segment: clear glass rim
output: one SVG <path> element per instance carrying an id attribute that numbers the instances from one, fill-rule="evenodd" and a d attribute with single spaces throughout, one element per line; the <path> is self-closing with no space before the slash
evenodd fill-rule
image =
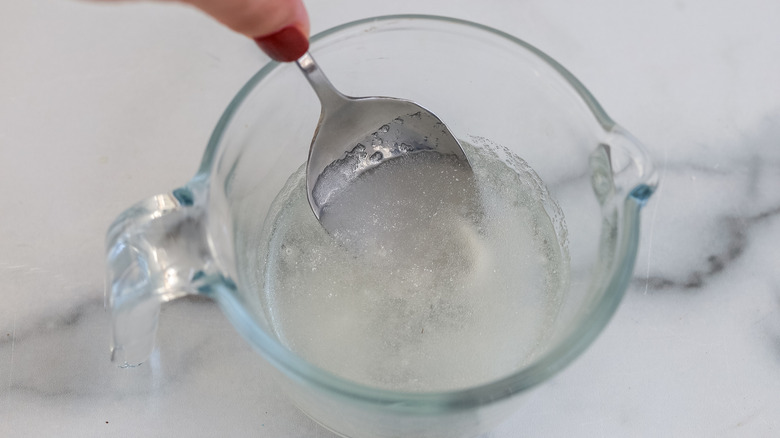
<path id="1" fill-rule="evenodd" d="M 236 328 L 269 362 L 294 380 L 300 380 L 333 394 L 338 394 L 353 400 L 380 405 L 389 410 L 420 414 L 467 409 L 509 398 L 546 380 L 573 361 L 592 343 L 613 315 L 629 283 L 636 255 L 638 240 L 640 202 L 629 196 L 621 212 L 619 244 L 614 259 L 623 261 L 616 267 L 603 295 L 595 306 L 590 316 L 578 330 L 572 330 L 570 335 L 553 348 L 533 361 L 531 365 L 497 380 L 469 388 L 436 392 L 403 392 L 371 387 L 342 378 L 309 363 L 286 348 L 256 325 L 244 306 L 234 284 L 230 283 L 213 284 L 210 295 L 217 301 Z M 311 39 L 311 44 L 346 29 L 369 23 L 406 20 L 443 22 L 478 29 L 495 35 L 514 43 L 531 52 L 554 69 L 580 96 L 605 131 L 611 130 L 616 125 L 588 90 L 566 69 L 545 53 L 524 41 L 502 31 L 466 20 L 433 15 L 404 14 L 380 16 L 351 21 L 316 34 Z M 200 181 L 209 177 L 218 155 L 221 140 L 233 117 L 254 87 L 281 64 L 271 60 L 246 83 L 229 104 L 213 131 L 195 179 Z"/>

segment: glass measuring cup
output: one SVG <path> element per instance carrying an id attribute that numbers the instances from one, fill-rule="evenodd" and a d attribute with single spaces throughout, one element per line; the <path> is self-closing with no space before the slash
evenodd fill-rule
<path id="1" fill-rule="evenodd" d="M 350 95 L 388 95 L 423 102 L 440 116 L 457 138 L 497 145 L 496 153 L 511 162 L 517 156 L 538 175 L 561 250 L 569 254 L 567 285 L 548 335 L 527 364 L 489 381 L 463 388 L 426 392 L 395 391 L 373 387 L 333 374 L 301 358 L 279 340 L 259 292 L 265 286 L 257 270 L 268 262 L 260 231 L 278 193 L 306 158 L 312 131 L 320 114 L 316 98 L 294 65 L 270 63 L 241 89 L 216 126 L 196 176 L 181 188 L 151 198 L 130 208 L 115 221 L 108 233 L 109 302 L 113 319 L 113 359 L 121 365 L 132 366 L 143 362 L 152 350 L 160 303 L 189 294 L 202 294 L 215 300 L 239 332 L 276 368 L 280 384 L 303 411 L 325 426 L 348 437 L 468 437 L 486 431 L 517 408 L 526 390 L 544 381 L 573 360 L 592 342 L 613 314 L 630 279 L 637 248 L 640 208 L 656 188 L 656 176 L 642 145 L 610 119 L 586 89 L 570 73 L 539 50 L 505 33 L 473 23 L 441 17 L 404 15 L 365 19 L 333 28 L 312 38 L 312 50 L 337 86 Z"/>

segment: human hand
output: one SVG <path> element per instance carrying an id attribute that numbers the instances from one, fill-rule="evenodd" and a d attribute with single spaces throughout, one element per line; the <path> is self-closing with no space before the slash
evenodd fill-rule
<path id="1" fill-rule="evenodd" d="M 285 62 L 294 61 L 304 54 L 308 49 L 309 22 L 307 12 L 301 0 L 178 0 L 192 5 L 202 10 L 230 28 L 255 40 L 262 50 L 272 58 L 278 61 Z"/>
<path id="2" fill-rule="evenodd" d="M 169 0 L 193 5 L 233 30 L 253 39 L 263 51 L 275 60 L 282 62 L 290 62 L 296 60 L 308 50 L 309 21 L 307 12 L 301 0 Z"/>

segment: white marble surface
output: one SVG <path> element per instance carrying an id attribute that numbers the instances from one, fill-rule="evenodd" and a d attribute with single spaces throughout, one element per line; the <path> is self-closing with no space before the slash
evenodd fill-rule
<path id="1" fill-rule="evenodd" d="M 265 365 L 208 300 L 183 300 L 164 307 L 158 339 L 159 348 L 148 365 L 132 371 L 117 369 L 108 363 L 108 316 L 103 309 L 104 233 L 111 220 L 131 203 L 185 182 L 195 170 L 212 127 L 235 92 L 267 59 L 249 42 L 192 10 L 171 4 L 99 4 L 59 0 L 0 1 L 0 275 L 0 436 L 204 436 L 333 437 L 296 410 L 264 375 Z M 571 2 L 567 1 L 309 0 L 314 31 L 349 20 L 377 14 L 413 12 L 449 15 L 478 21 L 512 33 L 545 50 L 580 77 L 612 115 L 648 145 L 657 162 L 663 184 L 645 210 L 640 255 L 633 282 L 614 319 L 589 351 L 536 392 L 527 406 L 487 436 L 498 438 L 524 436 L 778 436 L 780 427 L 780 219 L 780 2 L 769 0 L 724 1 L 690 0 Z"/>

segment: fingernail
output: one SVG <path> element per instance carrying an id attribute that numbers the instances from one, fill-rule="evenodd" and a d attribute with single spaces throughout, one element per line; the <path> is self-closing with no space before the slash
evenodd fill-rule
<path id="1" fill-rule="evenodd" d="M 296 60 L 306 53 L 309 47 L 309 43 L 308 39 L 300 29 L 294 26 L 288 26 L 279 31 L 266 36 L 254 38 L 254 40 L 263 51 L 273 59 L 280 62 L 291 62 Z"/>

